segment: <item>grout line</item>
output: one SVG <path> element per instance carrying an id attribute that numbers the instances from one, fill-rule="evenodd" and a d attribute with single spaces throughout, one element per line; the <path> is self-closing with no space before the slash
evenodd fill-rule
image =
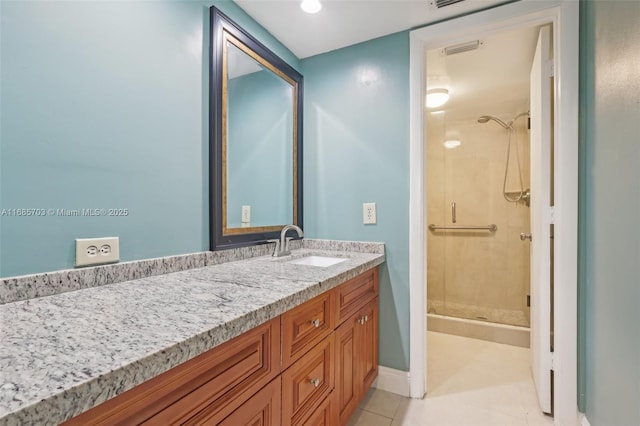
<path id="1" fill-rule="evenodd" d="M 365 408 L 360 408 L 362 411 L 366 411 L 370 413 L 387 419 L 392 420 L 395 418 L 393 417 L 389 417 L 372 411 Z"/>

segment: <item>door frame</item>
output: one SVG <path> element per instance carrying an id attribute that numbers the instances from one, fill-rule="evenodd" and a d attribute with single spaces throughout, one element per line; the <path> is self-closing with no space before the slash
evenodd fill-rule
<path id="1" fill-rule="evenodd" d="M 426 269 L 426 229 L 427 217 L 425 184 L 426 158 L 425 154 L 426 126 L 424 103 L 426 59 L 425 50 L 462 42 L 487 34 L 532 25 L 553 24 L 553 38 L 555 78 L 554 87 L 554 157 L 555 194 L 554 223 L 554 344 L 554 423 L 572 425 L 578 423 L 577 392 L 577 288 L 578 148 L 579 4 L 577 0 L 521 0 L 498 7 L 411 31 L 410 36 L 410 186 L 409 242 L 410 320 L 410 364 L 409 381 L 411 397 L 422 398 L 426 392 L 426 311 L 427 278 Z"/>

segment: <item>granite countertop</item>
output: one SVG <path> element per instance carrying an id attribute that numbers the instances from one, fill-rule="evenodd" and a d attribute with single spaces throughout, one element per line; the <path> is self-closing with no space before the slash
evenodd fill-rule
<path id="1" fill-rule="evenodd" d="M 91 408 L 270 319 L 355 276 L 384 262 L 385 254 L 348 251 L 339 246 L 337 251 L 302 248 L 283 258 L 263 256 L 95 287 L 0 305 L 0 424 L 57 424 Z M 319 255 L 348 258 L 343 262 L 323 268 L 288 263 L 292 258 Z"/>

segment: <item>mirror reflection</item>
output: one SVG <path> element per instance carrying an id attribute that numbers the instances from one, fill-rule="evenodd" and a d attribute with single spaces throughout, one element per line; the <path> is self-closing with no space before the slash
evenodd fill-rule
<path id="1" fill-rule="evenodd" d="M 225 194 L 223 222 L 225 234 L 232 233 L 239 228 L 265 228 L 294 223 L 294 165 L 295 161 L 294 134 L 294 101 L 295 83 L 278 75 L 273 71 L 264 66 L 251 56 L 255 54 L 240 42 L 228 36 L 225 41 L 223 61 L 226 66 L 226 93 L 223 111 L 226 115 L 226 136 L 223 142 L 223 186 Z"/>

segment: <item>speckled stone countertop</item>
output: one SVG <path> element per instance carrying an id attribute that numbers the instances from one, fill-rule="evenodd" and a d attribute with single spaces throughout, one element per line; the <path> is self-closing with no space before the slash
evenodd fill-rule
<path id="1" fill-rule="evenodd" d="M 358 252 L 358 243 L 317 245 L 329 250 L 302 248 L 283 258 L 263 256 L 57 294 L 0 305 L 0 425 L 57 424 L 91 408 L 238 335 L 383 262 L 385 258 L 383 244 L 377 254 Z M 287 261 L 309 255 L 345 257 L 346 261 L 324 268 L 292 264 Z"/>

